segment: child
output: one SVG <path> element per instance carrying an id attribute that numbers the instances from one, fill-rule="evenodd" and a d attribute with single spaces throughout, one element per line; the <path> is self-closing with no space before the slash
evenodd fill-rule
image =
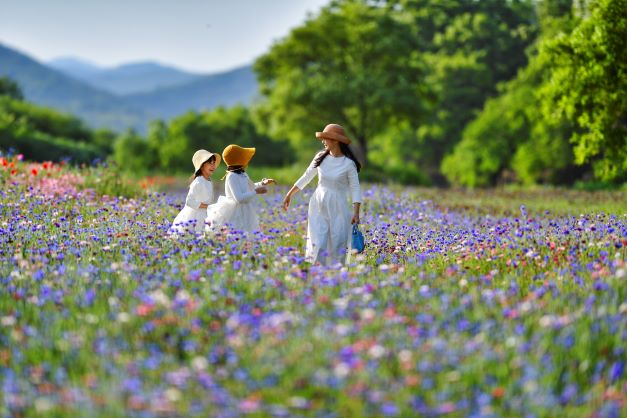
<path id="1" fill-rule="evenodd" d="M 174 233 L 192 232 L 201 234 L 204 230 L 204 221 L 206 214 L 206 208 L 213 202 L 213 185 L 210 179 L 211 176 L 220 163 L 221 159 L 220 155 L 201 149 L 194 153 L 192 160 L 195 171 L 192 176 L 193 180 L 190 185 L 188 194 L 186 198 L 185 205 L 173 221 L 170 231 Z"/>
<path id="2" fill-rule="evenodd" d="M 222 155 L 227 167 L 225 186 L 225 196 L 220 196 L 217 203 L 207 208 L 206 230 L 210 231 L 216 227 L 228 224 L 235 229 L 247 232 L 252 232 L 260 229 L 258 216 L 254 198 L 258 194 L 267 194 L 266 184 L 274 183 L 274 179 L 264 179 L 260 182 L 253 183 L 245 171 L 256 150 L 255 148 L 246 148 L 231 144 L 225 148 Z"/>
<path id="3" fill-rule="evenodd" d="M 316 132 L 316 137 L 323 142 L 324 150 L 316 155 L 306 171 L 285 196 L 282 207 L 287 211 L 293 195 L 302 189 L 318 174 L 318 185 L 309 202 L 308 215 L 308 227 L 306 249 L 306 260 L 324 265 L 329 265 L 339 262 L 343 264 L 346 260 L 347 249 L 350 232 L 350 224 L 358 224 L 360 220 L 361 192 L 358 175 L 361 166 L 349 148 L 350 140 L 346 135 L 342 126 L 335 124 L 328 124 L 322 132 Z M 353 204 L 352 219 L 347 202 L 349 195 Z"/>

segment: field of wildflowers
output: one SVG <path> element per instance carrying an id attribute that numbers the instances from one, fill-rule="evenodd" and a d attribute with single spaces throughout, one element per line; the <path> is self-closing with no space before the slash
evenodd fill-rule
<path id="1" fill-rule="evenodd" d="M 50 163 L 28 163 L 16 157 L 0 158 L 0 381 L 1 417 L 49 417 L 274 416 L 618 417 L 625 416 L 627 222 L 625 193 L 596 194 L 595 203 L 624 208 L 622 212 L 592 211 L 555 191 L 546 199 L 569 201 L 563 211 L 538 210 L 515 193 L 503 200 L 481 191 L 485 206 L 448 194 L 378 186 L 365 185 L 362 228 L 368 243 L 364 254 L 352 256 L 346 268 L 324 270 L 302 261 L 308 188 L 287 213 L 280 210 L 282 187 L 259 200 L 263 231 L 247 238 L 231 230 L 209 237 L 168 237 L 165 232 L 184 201 L 184 193 L 151 192 L 149 183 L 135 185 L 107 177 L 107 167 L 77 169 Z M 135 197 L 116 197 L 119 187 Z"/>

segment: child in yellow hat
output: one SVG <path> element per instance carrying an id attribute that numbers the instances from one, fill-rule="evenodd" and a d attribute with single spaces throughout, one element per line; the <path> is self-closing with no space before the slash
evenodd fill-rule
<path id="1" fill-rule="evenodd" d="M 222 154 L 223 159 L 227 166 L 225 185 L 225 196 L 220 196 L 218 202 L 208 208 L 206 222 L 208 231 L 224 225 L 229 225 L 235 229 L 247 232 L 259 230 L 259 220 L 255 204 L 255 195 L 267 193 L 267 185 L 276 182 L 272 179 L 265 179 L 254 184 L 245 171 L 256 150 L 255 148 L 247 148 L 232 144 L 225 148 Z"/>

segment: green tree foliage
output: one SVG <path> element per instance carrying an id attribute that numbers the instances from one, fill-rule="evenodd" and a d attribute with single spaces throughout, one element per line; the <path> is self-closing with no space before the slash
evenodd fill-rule
<path id="1" fill-rule="evenodd" d="M 113 159 L 122 170 L 128 171 L 139 174 L 147 173 L 151 167 L 147 164 L 150 162 L 155 151 L 149 148 L 146 139 L 142 137 L 133 130 L 128 130 L 120 136 L 118 136 L 113 148 Z"/>
<path id="2" fill-rule="evenodd" d="M 475 0 L 409 0 L 398 2 L 405 11 L 411 15 L 419 32 L 429 70 L 425 81 L 431 88 L 436 98 L 425 121 L 417 131 L 417 140 L 422 152 L 419 162 L 426 170 L 430 177 L 439 180 L 441 159 L 460 141 L 463 129 L 476 115 L 488 97 L 496 96 L 498 83 L 511 79 L 526 62 L 525 48 L 535 39 L 534 13 L 531 1 Z"/>
<path id="3" fill-rule="evenodd" d="M 187 172 L 192 168 L 191 157 L 196 150 L 205 149 L 219 153 L 229 144 L 234 143 L 244 146 L 258 147 L 255 157 L 255 165 L 282 165 L 293 161 L 293 152 L 287 141 L 274 140 L 260 132 L 251 118 L 250 111 L 241 105 L 231 108 L 217 108 L 209 112 L 196 113 L 189 112 L 167 123 L 159 120 L 151 122 L 147 138 L 142 138 L 131 131 L 120 137 L 115 145 L 114 160 L 123 167 L 136 172 L 162 170 L 169 173 L 178 172 Z"/>
<path id="4" fill-rule="evenodd" d="M 547 183 L 552 184 L 565 184 L 573 181 L 578 171 L 574 164 L 573 154 L 567 138 L 571 126 L 546 119 L 539 106 L 540 100 L 538 86 L 542 84 L 548 73 L 546 64 L 534 56 L 527 68 L 521 71 L 516 78 L 503 86 L 501 95 L 488 100 L 482 111 L 476 119 L 469 123 L 463 132 L 463 137 L 452 153 L 445 157 L 442 163 L 442 171 L 451 183 L 473 187 L 493 185 L 497 183 L 517 180 L 525 184 Z"/>
<path id="5" fill-rule="evenodd" d="M 17 83 L 7 77 L 0 77 L 0 96 L 7 96 L 14 99 L 21 100 L 23 99 L 23 94 Z"/>
<path id="6" fill-rule="evenodd" d="M 85 126 L 81 120 L 75 117 L 27 102 L 21 99 L 21 93 L 18 85 L 7 79 L 3 79 L 0 83 L 0 148 L 4 150 L 12 149 L 25 155 L 27 159 L 42 161 L 68 159 L 75 162 L 87 162 L 101 158 L 105 158 L 110 150 L 113 134 L 107 131 L 99 131 L 95 133 Z"/>
<path id="7" fill-rule="evenodd" d="M 261 119 L 272 135 L 286 135 L 309 156 L 311 150 L 320 146 L 314 139 L 314 131 L 320 131 L 328 123 L 341 123 L 356 142 L 356 150 L 363 160 L 367 161 L 369 140 L 387 129 L 389 125 L 402 121 L 416 122 L 424 113 L 427 90 L 424 82 L 424 64 L 421 60 L 412 22 L 377 1 L 334 1 L 278 42 L 255 63 L 262 95 L 267 99 L 259 109 Z"/>
<path id="8" fill-rule="evenodd" d="M 574 8 L 571 0 L 546 0 L 538 3 L 538 16 L 542 34 L 537 43 L 529 51 L 531 57 L 529 65 L 513 80 L 502 86 L 500 96 L 487 102 L 482 111 L 463 131 L 463 139 L 442 163 L 442 170 L 451 183 L 469 186 L 490 186 L 502 180 L 515 179 L 524 184 L 548 183 L 553 184 L 571 184 L 589 172 L 591 162 L 599 178 L 607 180 L 624 178 L 627 147 L 625 127 L 625 48 L 616 44 L 621 35 L 618 29 L 625 26 L 625 13 L 621 14 L 623 26 L 619 24 L 621 13 L 611 13 L 610 1 L 590 2 L 590 14 L 585 6 Z M 583 19 L 572 12 L 583 13 Z M 603 34 L 611 28 L 612 35 Z"/>
<path id="9" fill-rule="evenodd" d="M 574 145 L 574 154 L 578 164 L 592 162 L 596 175 L 603 180 L 627 180 L 627 46 L 627 0 L 593 0 L 588 3 L 589 9 L 579 25 L 569 34 L 563 34 L 545 43 L 541 53 L 551 63 L 551 79 L 542 88 L 544 111 L 550 117 L 566 120 L 574 126 L 570 139 Z"/>

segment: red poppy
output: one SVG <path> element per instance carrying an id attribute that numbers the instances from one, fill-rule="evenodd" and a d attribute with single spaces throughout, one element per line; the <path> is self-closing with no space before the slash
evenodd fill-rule
<path id="1" fill-rule="evenodd" d="M 494 388 L 492 391 L 492 396 L 496 398 L 502 398 L 505 394 L 505 390 L 504 388 L 499 386 L 499 387 Z"/>
<path id="2" fill-rule="evenodd" d="M 32 168 L 34 169 L 31 169 L 31 174 L 35 176 L 39 173 L 38 172 L 36 168 Z"/>

